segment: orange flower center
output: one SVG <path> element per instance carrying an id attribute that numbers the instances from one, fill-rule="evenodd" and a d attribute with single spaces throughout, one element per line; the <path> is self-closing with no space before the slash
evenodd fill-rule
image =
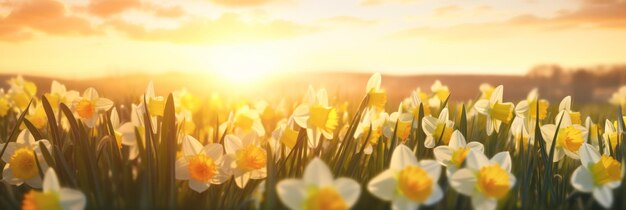
<path id="1" fill-rule="evenodd" d="M 188 169 L 192 178 L 196 180 L 207 182 L 211 180 L 217 173 L 217 165 L 213 159 L 203 154 L 199 154 L 189 158 L 188 161 L 189 162 Z"/>
<path id="2" fill-rule="evenodd" d="M 266 166 L 267 156 L 266 152 L 262 149 L 254 145 L 250 144 L 244 147 L 236 152 L 236 162 L 238 167 L 246 171 L 250 171 L 260 169 Z"/>

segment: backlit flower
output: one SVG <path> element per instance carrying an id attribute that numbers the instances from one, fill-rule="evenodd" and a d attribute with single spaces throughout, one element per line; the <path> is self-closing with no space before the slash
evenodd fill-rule
<path id="1" fill-rule="evenodd" d="M 175 164 L 176 166 L 176 179 L 181 180 L 188 180 L 188 184 L 191 189 L 199 193 L 203 192 L 209 188 L 211 184 L 221 184 L 226 181 L 229 177 L 225 170 L 223 168 L 223 147 L 219 144 L 208 144 L 203 147 L 201 143 L 191 136 L 187 135 L 183 138 L 182 148 L 183 152 L 182 157 L 178 158 Z"/>
<path id="2" fill-rule="evenodd" d="M 605 208 L 611 208 L 613 201 L 613 195 L 612 190 L 620 186 L 624 173 L 624 166 L 619 161 L 608 155 L 601 155 L 591 144 L 584 143 L 580 148 L 579 152 L 582 165 L 577 168 L 573 173 L 571 179 L 571 183 L 574 188 L 579 191 L 588 193 L 592 193 L 594 199 Z"/>
<path id="3" fill-rule="evenodd" d="M 428 148 L 433 148 L 440 140 L 443 145 L 447 145 L 449 143 L 453 130 L 454 122 L 449 119 L 449 114 L 447 108 L 443 108 L 440 113 L 438 118 L 433 117 L 431 116 L 427 116 L 422 119 L 422 128 L 426 136 L 425 143 L 424 141 L 424 146 Z"/>
<path id="4" fill-rule="evenodd" d="M 50 150 L 50 144 L 48 140 L 43 139 L 35 141 L 34 138 L 27 129 L 23 129 L 19 134 L 15 142 L 9 142 L 6 146 L 5 152 L 2 156 L 2 160 L 7 163 L 4 167 L 2 178 L 7 183 L 18 186 L 25 183 L 34 188 L 41 188 L 42 184 L 42 178 L 39 173 L 39 169 L 45 172 L 48 168 L 48 165 L 43 157 L 40 147 L 40 142 Z M 4 148 L 5 144 L 0 144 L 0 148 Z M 36 165 L 38 161 L 40 168 Z"/>
<path id="5" fill-rule="evenodd" d="M 436 147 L 433 151 L 436 160 L 447 168 L 447 175 L 450 176 L 457 170 L 461 167 L 470 151 L 470 149 L 483 154 L 484 146 L 480 143 L 475 141 L 473 142 L 467 143 L 464 137 L 459 130 L 455 130 L 452 134 L 449 144 Z"/>
<path id="6" fill-rule="evenodd" d="M 238 187 L 244 188 L 250 179 L 264 179 L 267 175 L 267 153 L 265 149 L 261 147 L 257 140 L 256 135 L 247 135 L 242 138 L 240 138 L 234 135 L 226 135 L 224 141 L 225 149 L 228 157 L 225 164 L 230 170 L 233 175 Z"/>
<path id="7" fill-rule="evenodd" d="M 73 104 L 73 108 L 77 116 L 90 128 L 94 127 L 99 116 L 99 113 L 105 111 L 109 109 L 113 106 L 113 102 L 108 99 L 99 97 L 97 91 L 93 88 L 87 88 L 81 97 L 74 99 Z"/>
<path id="8" fill-rule="evenodd" d="M 319 146 L 320 138 L 322 136 L 327 139 L 333 139 L 336 127 L 337 129 L 339 117 L 336 111 L 336 109 L 328 105 L 328 97 L 325 89 L 318 90 L 317 95 L 310 86 L 305 103 L 301 104 L 294 110 L 293 117 L 296 123 L 303 128 L 307 129 L 308 144 L 310 148 L 315 148 Z"/>
<path id="9" fill-rule="evenodd" d="M 22 210 L 81 210 L 85 208 L 86 204 L 86 196 L 80 191 L 73 189 L 61 187 L 58 179 L 56 173 L 53 168 L 48 168 L 43 181 L 43 191 L 38 191 L 32 190 L 25 194 L 22 204 Z"/>
<path id="10" fill-rule="evenodd" d="M 551 148 L 552 143 L 556 143 L 553 161 L 556 162 L 566 155 L 571 158 L 575 159 L 579 159 L 578 152 L 579 149 L 582 144 L 587 141 L 587 130 L 579 124 L 573 124 L 568 113 L 562 110 L 557 116 L 555 120 L 557 124 L 551 124 L 543 125 L 541 128 L 542 135 L 546 143 L 546 147 Z M 556 137 L 557 128 L 556 128 L 560 120 L 560 126 L 558 130 L 558 134 Z"/>
<path id="11" fill-rule="evenodd" d="M 513 104 L 509 102 L 505 103 L 502 102 L 503 90 L 503 86 L 501 85 L 496 87 L 489 100 L 483 99 L 477 101 L 474 107 L 477 112 L 481 114 L 486 116 L 486 130 L 488 135 L 491 135 L 494 131 L 498 132 L 499 129 L 502 122 L 509 123 L 513 117 L 512 112 L 514 108 Z"/>

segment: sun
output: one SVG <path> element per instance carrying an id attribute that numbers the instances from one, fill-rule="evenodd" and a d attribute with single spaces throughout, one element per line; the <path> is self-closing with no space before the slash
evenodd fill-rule
<path id="1" fill-rule="evenodd" d="M 267 47 L 252 45 L 236 45 L 234 46 L 224 46 L 215 48 L 211 56 L 210 63 L 212 69 L 222 77 L 228 80 L 232 83 L 241 84 L 246 84 L 261 81 L 277 71 L 280 66 L 279 54 Z"/>

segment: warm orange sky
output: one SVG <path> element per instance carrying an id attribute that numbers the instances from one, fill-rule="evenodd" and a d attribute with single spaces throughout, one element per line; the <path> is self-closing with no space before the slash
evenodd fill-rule
<path id="1" fill-rule="evenodd" d="M 568 67 L 626 63 L 626 0 L 476 0 L 472 1 L 432 0 L 66 0 L 0 0 L 0 72 L 48 75 L 70 78 L 90 77 L 111 74 L 122 74 L 128 71 L 157 73 L 175 71 L 198 72 L 218 71 L 232 77 L 243 75 L 254 77 L 270 72 L 277 73 L 287 71 L 342 71 L 379 72 L 392 74 L 447 73 L 512 73 L 522 74 L 535 64 L 556 63 Z"/>

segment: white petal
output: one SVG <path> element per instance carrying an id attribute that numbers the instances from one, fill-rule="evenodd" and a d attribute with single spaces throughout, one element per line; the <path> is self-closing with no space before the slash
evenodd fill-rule
<path id="1" fill-rule="evenodd" d="M 99 98 L 96 102 L 96 109 L 100 111 L 105 111 L 111 108 L 114 104 L 114 102 L 109 99 L 103 98 Z"/>
<path id="2" fill-rule="evenodd" d="M 403 196 L 396 196 L 392 201 L 392 210 L 415 210 L 418 208 L 418 204 L 417 204 L 414 202 Z"/>
<path id="3" fill-rule="evenodd" d="M 431 205 L 438 202 L 439 201 L 443 198 L 443 191 L 439 185 L 435 183 L 433 187 L 433 190 L 430 196 L 424 203 L 426 205 Z"/>
<path id="4" fill-rule="evenodd" d="M 506 152 L 500 152 L 495 155 L 491 158 L 490 162 L 495 163 L 496 163 L 499 165 L 508 172 L 510 172 L 511 171 L 512 163 L 510 155 L 508 151 L 504 151 Z"/>
<path id="5" fill-rule="evenodd" d="M 59 191 L 61 188 L 56 174 L 53 168 L 48 168 L 45 174 L 45 175 L 43 183 L 43 191 L 47 193 L 48 192 L 59 192 Z"/>
<path id="6" fill-rule="evenodd" d="M 585 167 L 580 166 L 572 173 L 571 182 L 572 186 L 577 190 L 583 192 L 590 192 L 593 190 L 594 184 L 593 178 L 591 174 Z"/>
<path id="7" fill-rule="evenodd" d="M 97 91 L 94 88 L 90 87 L 85 90 L 82 97 L 87 99 L 90 100 L 95 100 L 99 98 Z"/>
<path id="8" fill-rule="evenodd" d="M 190 176 L 188 166 L 188 162 L 186 158 L 184 157 L 180 158 L 175 162 L 175 173 L 176 179 L 181 180 L 186 180 L 190 179 Z"/>
<path id="9" fill-rule="evenodd" d="M 402 144 L 399 144 L 394 150 L 392 154 L 390 165 L 390 169 L 397 170 L 401 170 L 408 166 L 415 166 L 419 163 L 418 162 L 415 156 L 411 150 L 406 146 Z"/>
<path id="10" fill-rule="evenodd" d="M 429 160 L 420 160 L 419 163 L 420 167 L 424 169 L 431 177 L 435 183 L 437 182 L 440 176 L 441 172 L 441 165 L 436 162 L 437 161 Z"/>
<path id="11" fill-rule="evenodd" d="M 504 86 L 500 85 L 496 87 L 492 93 L 492 94 L 490 98 L 490 104 L 493 104 L 497 102 L 501 102 L 503 97 L 503 87 Z"/>
<path id="12" fill-rule="evenodd" d="M 559 121 L 560 123 L 560 127 L 558 128 L 564 128 L 569 126 L 573 124 L 572 123 L 570 115 L 565 111 L 560 111 L 555 118 L 556 125 L 559 125 Z"/>
<path id="13" fill-rule="evenodd" d="M 373 90 L 377 90 L 380 89 L 381 81 L 381 74 L 379 73 L 374 73 L 369 79 L 367 83 L 366 90 L 366 92 L 369 92 Z"/>
<path id="14" fill-rule="evenodd" d="M 59 198 L 60 204 L 62 208 L 62 209 L 71 210 L 81 210 L 85 208 L 86 204 L 86 198 L 84 194 L 80 191 L 72 189 L 66 188 L 62 188 L 60 189 Z"/>
<path id="15" fill-rule="evenodd" d="M 595 200 L 605 208 L 609 208 L 612 206 L 613 200 L 613 195 L 611 189 L 607 187 L 598 187 L 593 189 L 593 196 Z"/>
<path id="16" fill-rule="evenodd" d="M 234 179 L 236 183 L 237 186 L 241 189 L 245 188 L 251 176 L 251 174 L 249 173 L 245 173 L 236 170 L 235 173 Z"/>
<path id="17" fill-rule="evenodd" d="M 224 144 L 225 150 L 227 154 L 233 154 L 240 149 L 244 147 L 243 146 L 241 139 L 239 137 L 232 135 L 229 134 L 224 137 Z"/>
<path id="18" fill-rule="evenodd" d="M 204 154 L 210 157 L 215 160 L 221 159 L 221 158 L 223 155 L 223 148 L 221 144 L 211 143 L 213 144 L 207 144 L 202 150 L 203 153 L 204 151 Z"/>
<path id="19" fill-rule="evenodd" d="M 6 144 L 6 148 L 5 150 L 3 155 L 2 153 L 2 162 L 3 160 L 6 164 L 7 163 L 11 160 L 10 159 L 14 152 L 17 148 L 17 143 L 13 142 L 9 142 L 7 146 Z M 0 152 L 5 146 L 5 144 L 0 144 Z"/>
<path id="20" fill-rule="evenodd" d="M 333 185 L 333 176 L 331 172 L 325 163 L 320 159 L 316 157 L 308 163 L 304 171 L 303 179 L 307 185 L 313 185 L 319 187 Z"/>
<path id="21" fill-rule="evenodd" d="M 455 130 L 452 134 L 449 144 L 450 148 L 455 149 L 466 147 L 466 141 L 464 137 L 459 130 Z"/>
<path id="22" fill-rule="evenodd" d="M 432 136 L 434 131 L 436 130 L 437 124 L 438 123 L 437 118 L 435 118 L 431 116 L 427 116 L 423 118 L 422 119 L 422 128 L 425 134 L 429 136 Z"/>
<path id="23" fill-rule="evenodd" d="M 183 155 L 188 156 L 196 155 L 200 153 L 203 148 L 201 143 L 193 137 L 189 135 L 186 135 L 183 140 L 182 147 Z"/>
<path id="24" fill-rule="evenodd" d="M 298 209 L 302 209 L 303 203 L 307 197 L 307 187 L 305 183 L 299 180 L 293 179 L 286 179 L 279 181 L 276 187 L 276 191 L 280 200 L 290 209 L 296 210 Z"/>
<path id="25" fill-rule="evenodd" d="M 487 198 L 481 195 L 476 195 L 478 196 L 472 196 L 472 205 L 474 209 L 481 210 L 495 210 L 497 206 L 497 200 L 489 198 Z"/>
<path id="26" fill-rule="evenodd" d="M 449 113 L 447 108 L 443 108 L 440 113 L 438 119 L 439 122 L 447 122 L 449 119 Z"/>
<path id="27" fill-rule="evenodd" d="M 552 124 L 546 124 L 548 125 L 544 125 L 540 128 L 542 135 L 543 138 L 546 143 L 551 143 L 553 140 L 556 130 L 556 125 Z"/>
<path id="28" fill-rule="evenodd" d="M 326 89 L 322 88 L 323 89 L 318 90 L 317 95 L 317 102 L 322 106 L 327 107 L 328 105 L 328 95 Z"/>
<path id="29" fill-rule="evenodd" d="M 594 163 L 600 160 L 600 153 L 591 145 L 587 143 L 583 143 L 579 150 L 579 155 L 581 160 L 582 166 L 587 167 L 588 167 L 590 163 Z"/>
<path id="30" fill-rule="evenodd" d="M 493 134 L 494 130 L 494 123 L 492 119 L 488 116 L 486 119 L 486 131 L 488 136 L 491 136 Z"/>
<path id="31" fill-rule="evenodd" d="M 349 207 L 353 206 L 357 201 L 361 192 L 360 185 L 359 183 L 358 183 L 354 180 L 347 178 L 339 178 L 334 181 L 335 190 L 336 189 L 340 195 L 341 195 L 348 206 Z"/>
<path id="32" fill-rule="evenodd" d="M 466 158 L 466 163 L 468 168 L 476 170 L 478 170 L 484 166 L 489 164 L 490 161 L 487 158 L 483 153 L 475 152 L 477 151 L 470 150 Z"/>
<path id="33" fill-rule="evenodd" d="M 529 106 L 528 101 L 524 100 L 522 101 L 520 101 L 515 108 L 516 117 L 521 118 L 525 118 L 527 113 L 529 109 Z"/>
<path id="34" fill-rule="evenodd" d="M 566 96 L 560 103 L 559 107 L 559 111 L 566 110 L 568 111 L 571 110 L 571 96 Z"/>
<path id="35" fill-rule="evenodd" d="M 20 144 L 32 145 L 35 141 L 34 137 L 32 135 L 28 129 L 25 129 L 21 131 L 17 138 L 15 143 Z"/>
<path id="36" fill-rule="evenodd" d="M 193 190 L 199 193 L 201 193 L 205 191 L 209 188 L 210 184 L 211 183 L 208 183 L 200 181 L 193 179 L 189 179 L 189 187 Z"/>
<path id="37" fill-rule="evenodd" d="M 450 182 L 451 186 L 458 192 L 462 194 L 470 196 L 471 195 L 475 193 L 476 189 L 476 174 L 472 171 L 468 169 L 464 168 L 457 171 L 452 175 Z"/>
<path id="38" fill-rule="evenodd" d="M 381 199 L 386 201 L 390 201 L 394 196 L 396 192 L 397 182 L 395 176 L 395 172 L 391 170 L 385 170 L 372 179 L 368 184 L 368 191 L 377 197 Z"/>
<path id="39" fill-rule="evenodd" d="M 490 105 L 488 100 L 482 99 L 483 100 L 478 100 L 474 105 L 474 109 L 479 113 L 483 115 L 488 115 L 489 113 Z"/>
<path id="40" fill-rule="evenodd" d="M 11 169 L 9 164 L 6 164 L 4 167 L 2 174 L 3 175 L 2 180 L 9 184 L 18 186 L 22 184 L 23 182 L 22 180 L 14 177 L 12 167 Z"/>
<path id="41" fill-rule="evenodd" d="M 478 142 L 471 142 L 466 145 L 470 148 L 470 149 L 480 153 L 483 153 L 484 151 L 484 147 L 482 143 Z"/>
<path id="42" fill-rule="evenodd" d="M 305 104 L 302 104 L 297 107 L 296 108 L 293 113 L 293 118 L 296 123 L 301 127 L 303 128 L 307 128 L 307 122 L 309 118 L 309 113 L 310 109 L 309 105 Z"/>
<path id="43" fill-rule="evenodd" d="M 452 152 L 449 146 L 439 146 L 435 148 L 434 148 L 433 152 L 436 160 L 441 164 L 447 166 L 452 157 Z"/>
<path id="44" fill-rule="evenodd" d="M 434 136 L 427 136 L 424 142 L 424 146 L 427 148 L 432 148 L 436 146 L 436 143 L 433 137 Z"/>

